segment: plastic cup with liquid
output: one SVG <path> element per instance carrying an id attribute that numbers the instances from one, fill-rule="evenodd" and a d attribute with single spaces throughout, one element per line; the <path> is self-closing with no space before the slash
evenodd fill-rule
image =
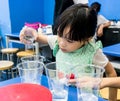
<path id="1" fill-rule="evenodd" d="M 45 68 L 46 74 L 46 75 L 48 79 L 49 88 L 52 94 L 53 100 L 54 101 L 67 101 L 68 99 L 68 87 L 69 87 L 67 83 L 68 83 L 68 79 L 66 75 L 66 73 L 63 73 L 65 72 L 61 70 L 56 67 L 58 66 L 56 62 L 50 62 L 52 63 L 47 63 Z"/>
<path id="2" fill-rule="evenodd" d="M 76 78 L 77 80 L 78 78 L 77 83 L 77 85 L 80 85 L 76 87 L 78 88 L 77 89 L 78 101 L 98 101 L 99 89 L 99 85 L 103 76 L 104 70 L 104 68 L 99 66 L 88 64 L 86 65 L 79 65 L 75 66 L 76 70 L 75 69 L 74 74 Z M 81 68 L 81 71 L 79 71 L 76 69 Z"/>
<path id="3" fill-rule="evenodd" d="M 29 56 L 21 57 L 21 61 L 23 62 L 28 61 L 35 61 L 44 62 L 45 61 L 45 57 L 40 55 L 31 55 Z"/>
<path id="4" fill-rule="evenodd" d="M 19 75 L 21 79 L 21 83 L 28 83 L 37 84 L 41 84 L 41 77 L 43 73 L 44 64 L 42 62 L 36 61 L 24 61 L 26 62 L 22 62 L 17 65 L 18 71 L 19 71 Z"/>

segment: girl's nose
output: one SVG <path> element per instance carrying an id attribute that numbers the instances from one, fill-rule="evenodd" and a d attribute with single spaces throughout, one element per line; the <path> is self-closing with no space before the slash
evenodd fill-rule
<path id="1" fill-rule="evenodd" d="M 65 39 L 61 38 L 60 42 L 59 40 L 59 44 L 61 47 L 65 47 L 66 45 Z"/>

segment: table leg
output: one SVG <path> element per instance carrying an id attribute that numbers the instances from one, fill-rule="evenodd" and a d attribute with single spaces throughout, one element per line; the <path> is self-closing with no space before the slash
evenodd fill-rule
<path id="1" fill-rule="evenodd" d="M 10 47 L 9 46 L 9 37 L 6 36 L 6 48 Z"/>

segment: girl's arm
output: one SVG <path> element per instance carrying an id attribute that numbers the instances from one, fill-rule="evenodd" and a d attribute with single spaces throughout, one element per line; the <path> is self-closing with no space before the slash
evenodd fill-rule
<path id="1" fill-rule="evenodd" d="M 116 71 L 114 69 L 111 63 L 109 61 L 105 67 L 106 78 L 107 77 L 117 77 Z M 117 97 L 117 88 L 110 87 L 109 90 L 109 101 L 116 101 Z"/>
<path id="2" fill-rule="evenodd" d="M 111 87 L 113 87 L 120 88 L 120 77 L 113 77 L 109 78 L 103 78 L 100 85 L 100 88 Z"/>

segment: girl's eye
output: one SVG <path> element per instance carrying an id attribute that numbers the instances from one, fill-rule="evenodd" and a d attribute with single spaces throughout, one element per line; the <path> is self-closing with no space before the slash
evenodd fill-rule
<path id="1" fill-rule="evenodd" d="M 67 42 L 72 43 L 75 41 L 67 39 L 66 38 Z"/>
<path id="2" fill-rule="evenodd" d="M 72 43 L 76 41 L 74 41 L 69 39 L 62 36 L 57 35 L 59 36 L 59 37 L 64 39 L 65 40 L 69 43 Z"/>

